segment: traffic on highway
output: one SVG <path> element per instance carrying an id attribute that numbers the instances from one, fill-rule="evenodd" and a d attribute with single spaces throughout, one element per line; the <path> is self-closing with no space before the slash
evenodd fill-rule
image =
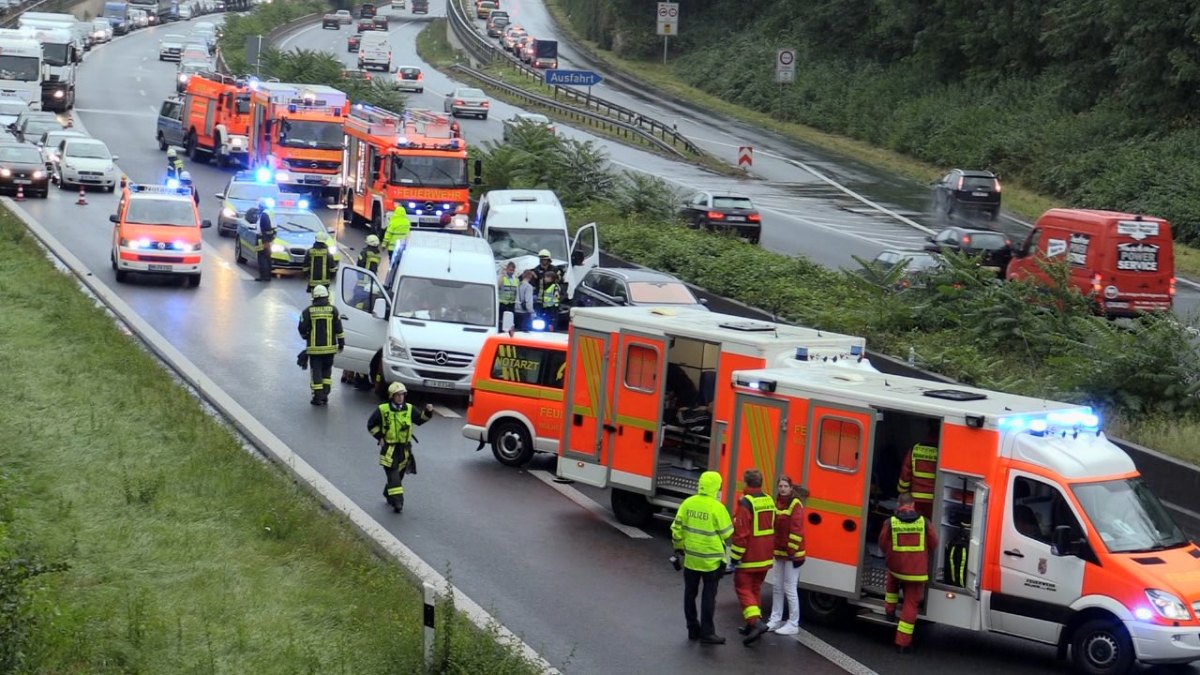
<path id="1" fill-rule="evenodd" d="M 414 50 L 418 33 L 444 12 L 442 4 L 411 0 L 387 6 L 359 5 L 299 23 L 275 47 L 317 49 L 408 92 L 403 112 L 362 104 L 331 84 L 291 83 L 220 71 L 220 16 L 146 24 L 119 37 L 83 30 L 71 106 L 56 114 L 26 95 L 0 144 L 0 185 L 9 207 L 37 221 L 237 402 L 435 569 L 452 571 L 453 583 L 564 672 L 926 672 L 931 667 L 998 673 L 1123 672 L 1200 661 L 1200 555 L 1089 407 L 883 374 L 866 357 L 866 339 L 724 313 L 664 271 L 603 266 L 603 222 L 572 229 L 554 191 L 475 189 L 486 169 L 468 150 L 529 128 L 605 145 L 613 165 L 669 179 L 686 195 L 677 212 L 688 226 L 727 233 L 763 247 L 851 269 L 855 256 L 906 270 L 902 283 L 916 284 L 950 252 L 967 254 L 1004 280 L 1046 277 L 1040 260 L 1067 259 L 1073 284 L 1106 316 L 1191 310 L 1199 296 L 1175 279 L 1170 223 L 1151 215 L 1053 209 L 1026 230 L 1005 219 L 1000 179 L 981 171 L 950 168 L 933 190 L 902 204 L 871 194 L 870 176 L 823 158 L 765 154 L 753 181 L 729 177 L 604 138 L 499 100 L 426 64 Z M 469 0 L 480 33 L 536 69 L 583 67 L 537 0 Z M 744 130 L 606 85 L 601 92 L 634 109 L 671 119 L 707 150 L 726 155 Z M 691 595 L 711 582 L 714 594 L 684 619 L 679 600 L 685 581 Z M 39 63 L 52 52 L 46 39 L 1 36 L 25 44 Z M 723 512 L 728 531 L 706 517 Z"/>

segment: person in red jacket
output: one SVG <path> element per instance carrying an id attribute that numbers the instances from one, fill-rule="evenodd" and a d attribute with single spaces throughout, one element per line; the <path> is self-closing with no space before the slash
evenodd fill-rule
<path id="1" fill-rule="evenodd" d="M 768 630 L 759 606 L 762 585 L 774 559 L 775 500 L 762 492 L 763 476 L 758 469 L 748 469 L 742 474 L 746 492 L 738 502 L 734 519 L 734 531 L 731 543 L 731 566 L 735 567 L 734 580 L 735 591 L 743 608 L 743 617 L 746 623 L 742 630 L 744 635 L 743 644 L 747 645 L 754 644 Z"/>
<path id="2" fill-rule="evenodd" d="M 897 487 L 898 494 L 911 494 L 914 499 L 916 510 L 927 519 L 931 519 L 939 452 L 938 448 L 939 422 L 931 419 L 926 435 L 925 442 L 916 444 L 907 454 L 901 466 Z"/>
<path id="3" fill-rule="evenodd" d="M 771 616 L 767 628 L 780 635 L 794 635 L 798 633 L 800 613 L 798 593 L 798 581 L 799 569 L 805 561 L 806 552 L 804 538 L 804 506 L 802 500 L 808 493 L 802 488 L 794 488 L 791 477 L 781 476 L 777 483 L 773 566 L 775 582 Z M 787 603 L 788 619 L 785 623 L 783 617 L 785 598 Z"/>
<path id="4" fill-rule="evenodd" d="M 878 545 L 884 552 L 888 574 L 885 591 L 885 610 L 889 619 L 894 620 L 896 605 L 900 600 L 902 590 L 903 602 L 895 636 L 897 651 L 903 653 L 910 651 L 920 602 L 923 598 L 930 564 L 929 552 L 938 550 L 938 540 L 935 530 L 927 519 L 916 511 L 912 494 L 902 494 L 898 497 L 895 515 L 886 522 L 880 533 Z"/>

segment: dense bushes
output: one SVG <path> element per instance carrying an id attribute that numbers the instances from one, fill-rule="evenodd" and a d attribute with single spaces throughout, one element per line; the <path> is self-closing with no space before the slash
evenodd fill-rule
<path id="1" fill-rule="evenodd" d="M 681 55 L 673 66 L 682 81 L 729 101 L 906 154 L 934 165 L 988 168 L 1073 205 L 1150 213 L 1171 219 L 1181 240 L 1200 243 L 1200 195 L 1192 188 L 1200 176 L 1195 150 L 1200 144 L 1195 110 L 1200 106 L 1200 34 L 1185 28 L 1200 20 L 1200 8 L 1178 0 L 1136 4 L 1114 0 L 1048 0 L 1035 4 L 1006 0 L 983 11 L 958 0 L 912 3 L 846 0 L 818 0 L 802 3 L 778 0 L 756 4 L 752 13 L 733 0 L 699 0 L 688 5 L 675 44 Z M 623 57 L 657 55 L 653 18 L 630 0 L 558 0 L 580 32 Z M 784 89 L 782 107 L 771 67 L 776 49 L 787 45 L 799 49 L 796 82 Z M 612 34 L 607 38 L 595 35 L 600 28 Z"/>
<path id="2" fill-rule="evenodd" d="M 1090 403 L 1111 411 L 1135 416 L 1155 411 L 1200 413 L 1200 352 L 1173 317 L 1148 317 L 1125 325 L 1093 317 L 1090 302 L 1066 284 L 1066 269 L 1049 268 L 1056 284 L 1000 283 L 968 258 L 950 257 L 945 269 L 917 286 L 905 287 L 896 276 L 867 266 L 855 273 L 831 270 L 807 260 L 774 253 L 729 238 L 689 229 L 680 223 L 669 206 L 678 202 L 662 180 L 628 173 L 610 175 L 607 190 L 581 200 L 576 177 L 537 168 L 571 163 L 598 182 L 604 158 L 591 143 L 558 140 L 539 130 L 527 130 L 504 145 L 487 144 L 481 151 L 486 188 L 545 187 L 566 194 L 572 223 L 599 222 L 602 249 L 625 259 L 674 274 L 718 294 L 738 300 L 799 323 L 866 337 L 874 349 L 906 358 L 911 348 L 922 365 L 952 377 L 988 388 Z"/>

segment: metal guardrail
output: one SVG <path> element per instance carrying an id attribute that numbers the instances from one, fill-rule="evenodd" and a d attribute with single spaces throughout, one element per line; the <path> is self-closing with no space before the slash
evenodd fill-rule
<path id="1" fill-rule="evenodd" d="M 481 62 L 490 64 L 498 61 L 542 85 L 550 87 L 555 101 L 559 99 L 570 101 L 630 126 L 636 127 L 673 148 L 694 155 L 703 155 L 702 150 L 685 136 L 677 131 L 674 126 L 577 89 L 556 85 L 545 85 L 543 72 L 529 66 L 505 51 L 480 32 L 457 0 L 447 0 L 448 18 L 455 35 L 471 55 Z"/>

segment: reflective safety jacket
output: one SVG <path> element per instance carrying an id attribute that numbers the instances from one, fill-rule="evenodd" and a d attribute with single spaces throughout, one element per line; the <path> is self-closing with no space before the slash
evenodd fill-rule
<path id="1" fill-rule="evenodd" d="M 381 260 L 381 253 L 378 247 L 367 246 L 360 254 L 357 260 L 357 266 L 368 270 L 373 273 L 377 273 Z"/>
<path id="2" fill-rule="evenodd" d="M 917 443 L 908 454 L 902 466 L 897 488 L 900 494 L 911 492 L 915 500 L 928 502 L 933 500 L 938 458 L 938 448 Z"/>
<path id="3" fill-rule="evenodd" d="M 884 551 L 887 568 L 891 574 L 901 580 L 923 582 L 928 580 L 929 560 L 929 552 L 938 549 L 938 539 L 936 533 L 925 518 L 912 509 L 905 509 L 899 511 L 886 522 L 879 535 L 878 545 Z"/>
<path id="4" fill-rule="evenodd" d="M 330 305 L 327 298 L 318 298 L 302 312 L 298 327 L 299 334 L 306 342 L 306 352 L 310 355 L 323 355 L 336 353 L 345 343 L 341 320 L 335 308 Z"/>
<path id="5" fill-rule="evenodd" d="M 774 554 L 776 509 L 774 500 L 771 496 L 763 494 L 760 489 L 749 489 L 738 502 L 734 518 L 734 532 L 731 548 L 731 557 L 739 569 L 767 568 L 773 564 Z"/>
<path id="6" fill-rule="evenodd" d="M 684 568 L 703 572 L 712 572 L 723 566 L 727 558 L 726 547 L 733 533 L 733 528 L 728 511 L 717 498 L 722 482 L 719 472 L 707 471 L 699 477 L 698 493 L 686 499 L 680 506 L 671 527 L 673 548 L 684 552 Z"/>
<path id="7" fill-rule="evenodd" d="M 407 402 L 398 409 L 389 402 L 379 405 L 368 419 L 368 430 L 374 438 L 382 442 L 380 446 L 380 465 L 390 468 L 402 468 L 408 465 L 409 455 L 408 449 L 412 440 L 413 427 L 423 424 L 430 419 L 430 415 L 423 408 L 414 414 L 412 405 Z"/>
<path id="8" fill-rule="evenodd" d="M 382 239 L 382 244 L 384 248 L 390 252 L 394 252 L 396 246 L 408 236 L 411 228 L 411 224 L 405 212 L 402 208 L 397 208 L 390 217 L 388 225 Z"/>
<path id="9" fill-rule="evenodd" d="M 806 555 L 806 551 L 804 539 L 804 507 L 799 497 L 791 496 L 784 499 L 776 498 L 776 516 L 774 526 L 775 531 L 774 540 L 774 557 L 778 559 L 791 560 L 803 560 Z"/>
<path id="10" fill-rule="evenodd" d="M 541 304 L 544 309 L 556 309 L 559 307 L 561 298 L 559 285 L 556 283 L 548 286 L 544 289 L 541 298 Z"/>
<path id="11" fill-rule="evenodd" d="M 325 242 L 318 241 L 307 251 L 303 268 L 308 280 L 308 286 L 310 290 L 317 285 L 328 285 L 337 267 L 337 260 L 330 252 Z"/>
<path id="12" fill-rule="evenodd" d="M 499 278 L 499 304 L 512 305 L 516 305 L 518 287 L 520 282 L 515 276 L 504 274 Z"/>

